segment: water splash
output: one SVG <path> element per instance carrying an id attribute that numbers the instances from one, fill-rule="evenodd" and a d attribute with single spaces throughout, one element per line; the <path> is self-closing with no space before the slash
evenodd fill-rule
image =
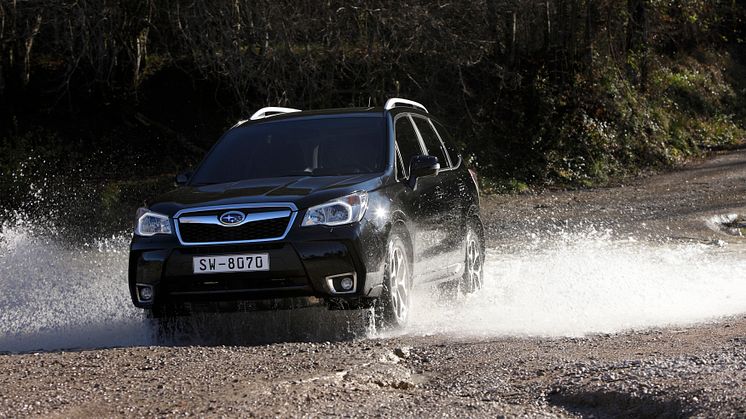
<path id="1" fill-rule="evenodd" d="M 697 243 L 663 242 L 653 243 L 611 239 L 609 232 L 586 231 L 582 233 L 567 232 L 550 239 L 538 239 L 525 245 L 520 249 L 491 249 L 487 252 L 484 289 L 452 305 L 444 305 L 425 295 L 421 295 L 408 332 L 413 333 L 447 333 L 463 335 L 577 336 L 662 326 L 687 325 L 746 312 L 746 260 L 743 249 L 737 246 L 729 248 Z"/>
<path id="2" fill-rule="evenodd" d="M 485 289 L 451 305 L 444 305 L 427 293 L 418 293 L 411 323 L 403 332 L 417 335 L 437 333 L 465 336 L 579 336 L 584 334 L 693 323 L 746 312 L 746 260 L 743 247 L 720 247 L 695 243 L 637 241 L 615 237 L 610 230 L 583 229 L 558 233 L 553 236 L 522 234 L 529 241 L 515 242 L 487 250 Z M 20 222 L 6 223 L 0 228 L 0 289 L 5 297 L 0 300 L 0 352 L 94 348 L 162 344 L 154 335 L 151 321 L 131 304 L 126 282 L 128 233 L 71 245 L 50 226 L 39 228 Z M 165 344 L 257 344 L 296 340 L 317 341 L 346 339 L 363 336 L 367 325 L 364 312 L 330 312 L 320 307 L 294 311 L 203 315 L 190 319 L 183 335 Z"/>
<path id="3" fill-rule="evenodd" d="M 42 349 L 102 347 L 147 343 L 148 333 L 142 326 L 142 315 L 130 305 L 126 281 L 127 240 L 124 234 L 69 248 L 53 234 L 42 234 L 22 222 L 15 225 L 4 224 L 0 236 L 0 288 L 4 296 L 0 305 L 0 351 L 16 351 Z"/>

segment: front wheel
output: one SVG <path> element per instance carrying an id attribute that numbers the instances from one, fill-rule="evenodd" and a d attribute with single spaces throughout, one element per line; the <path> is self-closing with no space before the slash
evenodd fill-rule
<path id="1" fill-rule="evenodd" d="M 408 249 L 400 234 L 393 234 L 387 246 L 387 251 L 382 294 L 374 307 L 377 324 L 381 324 L 385 328 L 397 328 L 402 327 L 408 322 L 411 305 L 411 293 L 412 283 L 411 260 Z"/>
<path id="2" fill-rule="evenodd" d="M 183 321 L 183 315 L 188 314 L 180 306 L 172 304 L 160 304 L 145 310 L 145 316 L 149 321 L 152 328 L 153 336 L 156 343 L 161 344 L 167 344 L 172 342 L 182 327 Z"/>

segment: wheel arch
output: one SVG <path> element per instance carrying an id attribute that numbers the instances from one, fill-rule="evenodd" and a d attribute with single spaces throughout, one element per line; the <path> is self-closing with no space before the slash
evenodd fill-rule
<path id="1" fill-rule="evenodd" d="M 411 224 L 402 213 L 398 212 L 392 218 L 387 238 L 387 245 L 393 235 L 398 233 L 401 234 L 410 257 L 409 259 L 410 268 L 413 269 L 415 261 L 414 260 L 415 253 L 414 252 L 414 242 L 413 237 L 410 231 Z"/>

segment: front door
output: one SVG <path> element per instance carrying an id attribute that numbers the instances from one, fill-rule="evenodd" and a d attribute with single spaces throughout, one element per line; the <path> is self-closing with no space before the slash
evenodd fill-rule
<path id="1" fill-rule="evenodd" d="M 447 275 L 447 271 L 453 263 L 453 259 L 450 255 L 452 249 L 448 248 L 443 235 L 449 228 L 445 214 L 449 211 L 447 207 L 446 190 L 441 180 L 441 175 L 419 178 L 415 188 L 407 187 L 404 203 L 410 212 L 414 227 L 411 233 L 413 241 L 415 264 L 415 274 L 419 280 L 428 280 L 437 279 Z M 395 120 L 395 132 L 397 145 L 403 166 L 404 175 L 400 177 L 405 181 L 409 178 L 409 163 L 413 156 L 426 154 L 426 150 L 416 129 L 411 118 L 408 114 L 399 114 Z"/>

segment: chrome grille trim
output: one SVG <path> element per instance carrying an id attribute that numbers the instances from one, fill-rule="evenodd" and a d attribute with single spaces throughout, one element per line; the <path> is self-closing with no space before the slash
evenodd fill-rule
<path id="1" fill-rule="evenodd" d="M 250 222 L 282 218 L 286 218 L 291 216 L 292 211 L 288 210 L 278 211 L 265 212 L 254 214 L 246 214 L 244 220 L 239 223 L 227 225 L 221 222 L 217 215 L 197 216 L 183 216 L 179 218 L 179 224 L 185 224 L 191 223 L 198 224 L 207 224 L 218 225 L 229 228 L 233 227 L 237 227 Z M 240 207 L 244 209 L 248 207 Z"/>
<path id="2" fill-rule="evenodd" d="M 197 207 L 183 209 L 174 214 L 173 218 L 176 235 L 180 243 L 185 246 L 197 246 L 231 244 L 259 243 L 283 240 L 286 237 L 293 225 L 298 213 L 297 207 L 292 203 L 249 203 L 241 204 L 237 204 Z M 248 240 L 228 241 L 192 242 L 185 242 L 182 238 L 179 227 L 181 223 L 187 224 L 192 223 L 202 224 L 219 225 L 223 227 L 231 228 L 220 223 L 218 216 L 211 215 L 203 216 L 189 216 L 185 214 L 221 210 L 239 210 L 249 208 L 284 208 L 284 210 L 271 211 L 246 215 L 246 219 L 236 226 L 256 221 L 262 221 L 290 217 L 287 227 L 281 236 L 268 238 Z"/>

